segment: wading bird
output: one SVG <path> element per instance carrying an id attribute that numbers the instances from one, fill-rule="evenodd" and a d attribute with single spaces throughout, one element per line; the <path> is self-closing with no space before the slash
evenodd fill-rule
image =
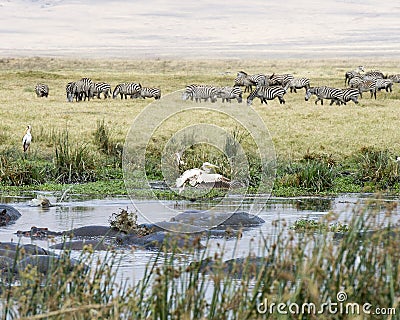
<path id="1" fill-rule="evenodd" d="M 225 188 L 229 188 L 231 183 L 229 179 L 225 177 L 220 174 L 214 173 L 213 170 L 219 167 L 208 162 L 204 162 L 200 169 L 196 168 L 190 169 L 185 171 L 181 176 L 176 179 L 176 187 L 179 188 L 179 194 L 183 191 L 187 183 L 193 187 L 208 187 Z"/>
<path id="2" fill-rule="evenodd" d="M 22 141 L 23 149 L 24 153 L 26 153 L 30 145 L 32 140 L 32 136 L 30 132 L 31 131 L 31 127 L 32 126 L 28 125 L 27 128 L 25 135 L 23 137 Z"/>

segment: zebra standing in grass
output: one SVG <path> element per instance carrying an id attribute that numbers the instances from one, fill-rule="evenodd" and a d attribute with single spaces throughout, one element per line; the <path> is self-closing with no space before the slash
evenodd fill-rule
<path id="1" fill-rule="evenodd" d="M 107 83 L 103 82 L 97 82 L 95 83 L 94 84 L 94 88 L 93 95 L 97 97 L 99 100 L 101 97 L 101 93 L 103 93 L 105 99 L 109 98 L 111 95 L 111 85 Z"/>
<path id="2" fill-rule="evenodd" d="M 213 86 L 203 85 L 187 85 L 182 96 L 183 101 L 184 100 L 193 99 L 197 102 L 201 102 L 202 98 L 203 99 L 207 102 L 209 98 L 212 103 L 217 102 L 217 98 L 218 92 L 217 88 Z"/>
<path id="3" fill-rule="evenodd" d="M 35 87 L 35 91 L 37 95 L 37 97 L 48 97 L 49 92 L 49 88 L 48 85 L 40 83 L 38 83 Z"/>
<path id="4" fill-rule="evenodd" d="M 231 102 L 232 99 L 236 99 L 238 103 L 242 103 L 242 92 L 241 88 L 237 87 L 220 87 L 222 88 L 217 88 L 217 97 L 222 99 L 222 102 L 228 101 L 226 102 Z"/>
<path id="5" fill-rule="evenodd" d="M 316 105 L 318 101 L 321 101 L 321 105 L 323 105 L 323 99 L 328 99 L 333 100 L 340 104 L 340 103 L 344 103 L 343 98 L 343 94 L 341 89 L 334 88 L 330 87 L 323 86 L 319 87 L 312 87 L 307 90 L 305 96 L 305 101 L 308 101 L 313 94 L 317 96 L 317 100 L 315 102 Z"/>
<path id="6" fill-rule="evenodd" d="M 266 79 L 267 83 L 266 84 L 270 86 L 280 86 L 285 87 L 289 81 L 290 81 L 294 79 L 294 76 L 290 74 L 273 74 L 268 78 Z"/>
<path id="7" fill-rule="evenodd" d="M 383 79 L 379 78 L 377 79 L 376 80 L 376 90 L 381 91 L 379 90 L 385 89 L 386 92 L 392 92 L 393 81 L 390 79 Z"/>
<path id="8" fill-rule="evenodd" d="M 291 94 L 294 90 L 295 93 L 297 93 L 296 89 L 298 89 L 305 88 L 306 92 L 310 85 L 310 80 L 307 78 L 295 78 L 287 82 L 286 86 L 283 88 L 287 91 L 290 87 L 290 90 Z"/>
<path id="9" fill-rule="evenodd" d="M 155 98 L 155 100 L 159 100 L 161 97 L 161 91 L 159 88 L 155 88 L 143 87 L 141 89 L 140 95 L 143 99 L 148 98 Z"/>
<path id="10" fill-rule="evenodd" d="M 345 74 L 345 85 L 349 84 L 349 81 L 355 77 L 362 77 L 362 73 L 364 73 L 364 67 L 362 66 L 357 66 L 359 67 L 355 70 L 351 71 L 347 71 Z"/>
<path id="11" fill-rule="evenodd" d="M 257 88 L 251 92 L 247 99 L 247 105 L 252 105 L 252 101 L 257 97 L 261 100 L 261 103 L 263 103 L 267 104 L 267 100 L 272 100 L 278 97 L 280 104 L 285 104 L 285 101 L 283 97 L 286 92 L 287 91 L 283 88 L 279 86 L 275 86 L 271 87 L 267 86 L 257 86 Z"/>
<path id="12" fill-rule="evenodd" d="M 358 89 L 352 88 L 346 88 L 341 90 L 341 99 L 346 106 L 346 104 L 347 102 L 352 101 L 356 104 L 358 104 L 358 95 L 360 95 L 360 93 Z M 331 99 L 331 101 L 330 105 L 332 105 L 335 101 L 339 106 L 340 102 L 336 99 Z"/>
<path id="13" fill-rule="evenodd" d="M 140 97 L 140 94 L 142 87 L 140 83 L 121 83 L 116 86 L 113 92 L 113 99 L 115 99 L 118 95 L 119 94 L 122 100 L 123 98 L 127 99 L 128 94 L 129 95 L 131 99 Z"/>
<path id="14" fill-rule="evenodd" d="M 74 83 L 73 90 L 74 95 L 76 99 L 76 101 L 85 101 L 87 98 L 89 102 L 91 97 L 93 97 L 94 87 L 93 81 L 89 78 L 83 78 L 78 81 Z"/>
<path id="15" fill-rule="evenodd" d="M 74 90 L 75 82 L 69 82 L 68 84 L 67 82 L 66 89 L 67 101 L 69 102 L 73 102 L 74 94 Z"/>
<path id="16" fill-rule="evenodd" d="M 245 88 L 244 92 L 251 92 L 252 90 L 252 86 L 261 85 L 266 85 L 266 76 L 262 74 L 248 75 L 246 72 L 242 71 L 238 71 L 236 79 L 235 77 L 234 86 L 236 87 L 240 86 L 244 86 Z"/>
<path id="17" fill-rule="evenodd" d="M 370 79 L 366 78 L 368 79 L 364 79 L 360 84 L 358 88 L 360 93 L 361 98 L 362 97 L 362 93 L 365 92 L 370 91 L 371 95 L 371 99 L 374 96 L 376 100 L 376 95 L 377 87 L 376 85 L 377 79 Z"/>

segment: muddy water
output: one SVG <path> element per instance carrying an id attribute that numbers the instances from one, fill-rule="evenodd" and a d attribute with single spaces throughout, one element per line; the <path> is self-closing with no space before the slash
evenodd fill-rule
<path id="1" fill-rule="evenodd" d="M 278 225 L 291 225 L 300 218 L 319 219 L 331 211 L 339 214 L 339 221 L 344 222 L 348 221 L 353 214 L 354 210 L 372 198 L 372 195 L 343 195 L 333 198 L 316 197 L 290 198 L 266 198 L 264 207 L 258 215 L 266 221 L 262 226 L 244 230 L 242 239 L 237 243 L 235 239 L 230 240 L 218 239 L 210 239 L 209 248 L 211 254 L 217 247 L 217 243 L 223 244 L 226 259 L 246 255 L 251 251 L 257 252 L 260 248 L 259 238 L 264 237 L 274 237 L 277 232 L 275 225 L 278 220 Z M 61 231 L 77 227 L 91 225 L 108 225 L 108 221 L 112 213 L 119 213 L 121 208 L 134 211 L 135 207 L 130 200 L 126 198 L 88 199 L 84 200 L 76 198 L 49 208 L 31 207 L 28 204 L 32 196 L 24 197 L 0 197 L 0 202 L 9 204 L 15 207 L 21 212 L 22 216 L 17 222 L 6 227 L 0 227 L 0 241 L 20 241 L 24 243 L 33 243 L 46 248 L 53 243 L 46 240 L 33 240 L 29 238 L 19 238 L 16 234 L 16 230 L 28 230 L 33 226 L 46 227 L 50 230 Z M 142 278 L 146 264 L 156 257 L 156 253 L 137 249 L 133 251 L 125 249 L 117 251 L 122 261 L 117 276 L 122 279 L 128 278 L 134 282 Z M 152 209 L 155 205 L 154 201 L 140 201 L 140 208 L 146 208 L 152 212 L 151 218 L 154 222 L 168 219 L 165 212 L 153 212 Z M 197 203 L 172 201 L 165 203 L 179 211 L 191 209 L 202 209 L 201 205 Z M 400 206 L 394 208 L 393 222 L 397 222 Z M 147 218 L 139 214 L 138 219 L 139 223 L 149 222 Z M 384 201 L 398 203 L 398 198 L 391 198 Z M 235 199 L 232 199 L 232 209 L 236 206 Z M 72 256 L 79 256 L 79 251 L 75 251 Z M 382 206 L 382 218 L 386 209 Z M 100 252 L 100 258 L 105 254 Z M 61 238 L 56 240 L 61 243 Z M 229 211 L 229 207 L 225 208 Z"/>

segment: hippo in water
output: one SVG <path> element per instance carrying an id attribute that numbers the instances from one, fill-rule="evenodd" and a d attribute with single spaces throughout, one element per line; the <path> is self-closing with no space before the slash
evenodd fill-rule
<path id="1" fill-rule="evenodd" d="M 21 217 L 21 213 L 18 210 L 11 206 L 3 204 L 0 204 L 0 226 L 4 226 L 14 222 Z"/>
<path id="2" fill-rule="evenodd" d="M 113 248 L 113 246 L 106 243 L 105 243 L 103 239 L 102 240 L 82 239 L 84 240 L 66 241 L 68 242 L 58 243 L 50 246 L 49 248 L 53 249 L 66 250 L 82 250 L 86 246 L 90 246 L 95 250 L 105 251 Z"/>
<path id="3" fill-rule="evenodd" d="M 116 240 L 118 244 L 123 245 L 128 245 L 151 250 L 158 250 L 163 248 L 169 250 L 177 248 L 177 249 L 182 250 L 202 249 L 206 247 L 200 243 L 200 238 L 186 235 L 159 231 L 145 236 L 139 236 L 131 234 L 129 235 L 123 235 L 117 236 Z"/>
<path id="4" fill-rule="evenodd" d="M 105 236 L 114 237 L 120 234 L 122 232 L 112 227 L 106 226 L 83 226 L 66 231 L 62 232 L 62 235 L 73 237 L 99 237 L 99 236 L 103 237 Z"/>
<path id="5" fill-rule="evenodd" d="M 169 220 L 172 222 L 177 222 L 185 224 L 208 228 L 224 229 L 229 228 L 254 227 L 263 224 L 265 221 L 261 218 L 257 216 L 243 211 L 229 212 L 225 213 L 221 212 L 201 211 L 195 210 L 189 210 L 184 212 L 177 215 Z"/>
<path id="6" fill-rule="evenodd" d="M 68 271 L 72 271 L 75 266 L 82 264 L 77 259 L 71 258 L 64 259 L 64 258 L 58 256 L 40 255 L 33 255 L 25 258 L 21 260 L 17 263 L 17 271 L 21 271 L 25 270 L 29 266 L 36 267 L 38 272 L 46 275 L 49 270 L 54 270 L 57 268 L 67 268 Z M 87 272 L 89 268 L 85 264 L 84 269 Z"/>

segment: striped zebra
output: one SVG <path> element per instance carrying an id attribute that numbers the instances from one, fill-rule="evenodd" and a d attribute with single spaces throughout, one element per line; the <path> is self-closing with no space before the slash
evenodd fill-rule
<path id="1" fill-rule="evenodd" d="M 376 83 L 377 79 L 367 78 L 368 79 L 364 79 L 360 84 L 358 88 L 360 93 L 361 98 L 363 94 L 361 93 L 370 91 L 371 95 L 371 99 L 374 96 L 376 100 L 376 91 L 377 91 L 376 87 Z"/>
<path id="2" fill-rule="evenodd" d="M 227 102 L 231 102 L 232 99 L 236 99 L 238 103 L 242 103 L 242 92 L 241 88 L 237 87 L 220 87 L 222 88 L 217 88 L 217 98 L 221 98 L 223 103 L 224 102 L 227 101 Z"/>
<path id="3" fill-rule="evenodd" d="M 385 89 L 386 92 L 392 92 L 393 81 L 390 79 L 382 79 L 378 78 L 377 80 L 376 78 L 376 90 L 379 91 L 383 89 Z"/>
<path id="4" fill-rule="evenodd" d="M 190 100 L 188 99 L 194 100 L 197 102 L 201 102 L 202 98 L 203 99 L 207 102 L 209 98 L 212 103 L 217 102 L 218 89 L 215 87 L 207 85 L 199 85 L 193 84 L 186 86 L 186 87 L 182 97 L 183 100 Z"/>
<path id="5" fill-rule="evenodd" d="M 364 78 L 361 76 L 356 76 L 352 78 L 351 78 L 348 83 L 350 88 L 359 88 L 360 84 L 364 81 Z"/>
<path id="6" fill-rule="evenodd" d="M 278 85 L 284 87 L 286 86 L 288 82 L 294 79 L 294 76 L 290 74 L 273 74 L 267 79 L 267 83 L 266 84 L 270 86 L 274 86 Z"/>
<path id="7" fill-rule="evenodd" d="M 161 97 L 161 91 L 159 88 L 143 87 L 142 86 L 140 93 L 140 95 L 143 99 L 148 98 L 155 98 L 155 100 L 159 100 Z"/>
<path id="8" fill-rule="evenodd" d="M 356 70 L 348 71 L 345 73 L 345 85 L 348 85 L 350 80 L 354 78 L 355 77 L 362 77 L 362 73 L 364 73 L 364 67 L 362 66 L 358 66 L 358 68 Z"/>
<path id="9" fill-rule="evenodd" d="M 261 85 L 266 85 L 266 76 L 262 74 L 258 74 L 250 75 L 243 71 L 238 71 L 236 79 L 235 77 L 234 86 L 236 87 L 240 86 L 244 86 L 245 88 L 244 92 L 251 92 L 252 90 L 252 86 Z"/>
<path id="10" fill-rule="evenodd" d="M 49 88 L 48 85 L 40 83 L 39 83 L 35 86 L 35 90 L 37 97 L 48 97 L 49 92 Z"/>
<path id="11" fill-rule="evenodd" d="M 389 76 L 387 78 L 391 80 L 395 83 L 400 83 L 400 74 L 395 74 L 391 75 L 387 75 Z"/>
<path id="12" fill-rule="evenodd" d="M 75 82 L 69 82 L 68 84 L 67 82 L 66 89 L 67 101 L 69 102 L 73 102 L 74 94 L 74 90 Z"/>
<path id="13" fill-rule="evenodd" d="M 298 89 L 305 88 L 306 92 L 310 85 L 310 80 L 307 78 L 295 78 L 293 79 L 288 81 L 285 87 L 283 88 L 287 91 L 290 87 L 290 91 L 292 94 L 293 90 L 296 94 L 297 93 L 296 89 Z"/>
<path id="14" fill-rule="evenodd" d="M 315 102 L 316 105 L 319 101 L 321 101 L 321 105 L 323 105 L 323 99 L 328 99 L 333 100 L 339 103 L 344 103 L 341 89 L 334 88 L 330 87 L 323 86 L 319 87 L 312 87 L 307 90 L 305 96 L 305 101 L 308 101 L 313 94 L 317 96 L 317 100 Z"/>
<path id="15" fill-rule="evenodd" d="M 278 97 L 280 104 L 285 104 L 285 101 L 283 97 L 286 92 L 285 89 L 279 86 L 271 86 L 273 87 L 265 86 L 257 86 L 257 88 L 251 92 L 247 99 L 247 105 L 252 105 L 252 101 L 257 97 L 260 99 L 261 103 L 263 103 L 267 104 L 267 100 L 272 100 Z"/>
<path id="16" fill-rule="evenodd" d="M 346 88 L 341 90 L 341 100 L 343 101 L 342 103 L 346 105 L 347 102 L 352 101 L 356 104 L 358 104 L 358 95 L 360 95 L 360 93 L 358 89 L 352 88 Z M 336 99 L 331 99 L 331 101 L 330 105 L 332 105 L 335 101 L 339 106 L 340 102 Z"/>
<path id="17" fill-rule="evenodd" d="M 140 83 L 121 83 L 116 86 L 113 92 L 113 99 L 115 99 L 118 95 L 119 94 L 122 100 L 123 98 L 127 99 L 128 94 L 129 95 L 131 99 L 140 97 L 140 93 L 142 87 Z"/>
<path id="18" fill-rule="evenodd" d="M 107 83 L 103 82 L 97 82 L 95 83 L 94 84 L 94 88 L 93 95 L 97 97 L 99 100 L 101 97 L 101 93 L 103 93 L 105 99 L 109 98 L 111 95 L 111 85 Z"/>
<path id="19" fill-rule="evenodd" d="M 93 81 L 89 78 L 83 78 L 78 81 L 74 83 L 73 90 L 74 95 L 76 99 L 76 101 L 85 101 L 87 98 L 89 102 L 91 97 L 93 97 L 94 87 Z"/>
<path id="20" fill-rule="evenodd" d="M 386 77 L 381 71 L 377 70 L 372 70 L 374 71 L 369 71 L 364 74 L 364 77 L 379 78 L 386 78 Z"/>

